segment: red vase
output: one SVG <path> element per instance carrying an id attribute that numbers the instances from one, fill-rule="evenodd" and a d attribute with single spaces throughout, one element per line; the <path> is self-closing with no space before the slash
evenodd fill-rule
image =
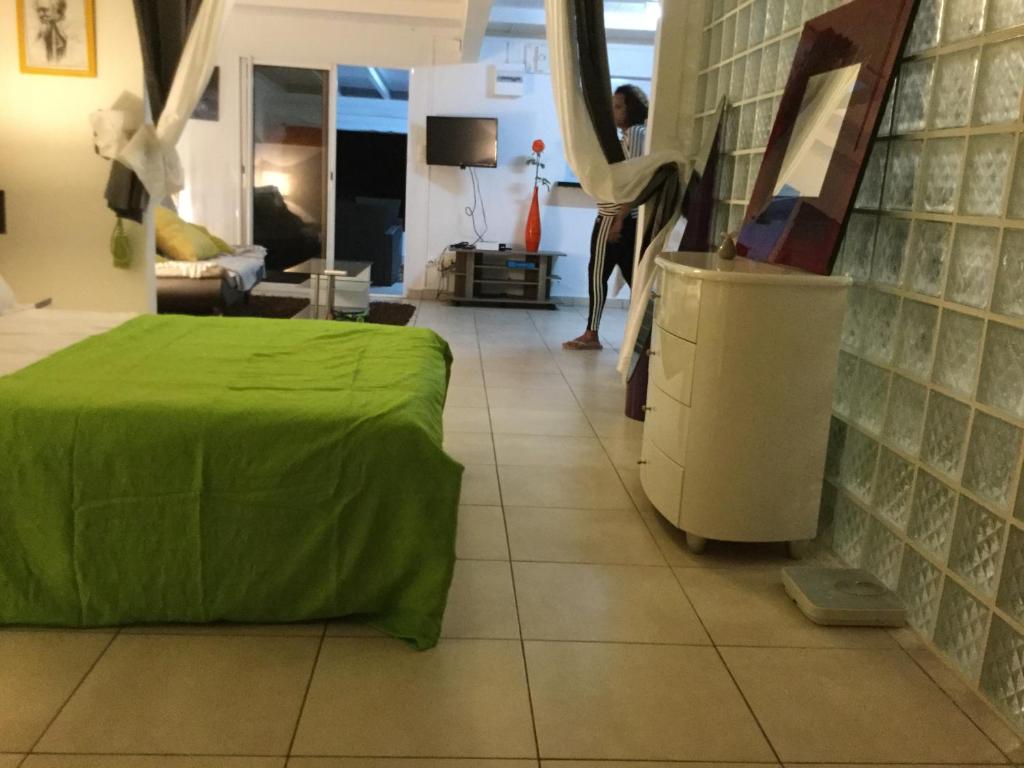
<path id="1" fill-rule="evenodd" d="M 531 205 L 526 223 L 525 234 L 525 242 L 526 250 L 530 252 L 536 252 L 539 246 L 541 237 L 541 225 L 539 213 L 538 190 L 534 187 Z"/>

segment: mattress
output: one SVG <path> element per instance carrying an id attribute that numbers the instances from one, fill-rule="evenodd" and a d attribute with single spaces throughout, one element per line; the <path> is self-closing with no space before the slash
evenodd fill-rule
<path id="1" fill-rule="evenodd" d="M 442 338 L 425 329 L 329 322 L 174 316 L 68 316 L 47 310 L 3 319 L 0 328 L 11 346 L 38 361 L 0 379 L 0 578 L 0 623 L 81 627 L 156 622 L 285 622 L 357 615 L 382 630 L 426 649 L 437 642 L 453 569 L 456 520 L 462 467 L 442 451 L 442 416 L 452 355 Z M 42 332 L 29 341 L 33 325 Z"/>
<path id="2" fill-rule="evenodd" d="M 198 261 L 180 261 L 168 260 L 158 261 L 155 266 L 156 276 L 160 278 L 224 279 L 230 287 L 240 291 L 247 292 L 266 277 L 265 263 L 266 250 L 260 246 L 237 246 L 234 254 L 222 254 L 214 258 Z"/>
<path id="3" fill-rule="evenodd" d="M 111 330 L 135 316 L 133 313 L 118 313 L 45 309 L 27 307 L 0 314 L 0 376 L 12 373 L 88 337 Z"/>

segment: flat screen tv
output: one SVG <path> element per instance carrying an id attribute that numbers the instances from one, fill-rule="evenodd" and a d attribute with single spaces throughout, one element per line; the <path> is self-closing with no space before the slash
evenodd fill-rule
<path id="1" fill-rule="evenodd" d="M 436 165 L 470 167 L 497 167 L 497 118 L 439 116 L 427 116 L 427 165 Z"/>

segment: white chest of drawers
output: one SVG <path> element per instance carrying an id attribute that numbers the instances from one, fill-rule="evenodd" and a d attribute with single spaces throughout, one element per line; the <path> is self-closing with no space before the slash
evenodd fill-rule
<path id="1" fill-rule="evenodd" d="M 665 518 L 686 533 L 689 547 L 700 552 L 708 539 L 753 542 L 783 541 L 796 543 L 815 538 L 839 342 L 849 278 L 818 276 L 739 258 L 728 262 L 705 253 L 667 253 L 657 259 L 659 271 L 640 477 L 647 497 Z"/>

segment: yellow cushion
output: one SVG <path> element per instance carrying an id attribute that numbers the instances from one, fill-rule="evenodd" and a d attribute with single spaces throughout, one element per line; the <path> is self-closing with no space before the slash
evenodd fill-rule
<path id="1" fill-rule="evenodd" d="M 218 249 L 218 253 L 230 254 L 234 254 L 234 248 L 224 240 L 210 232 L 208 229 L 200 225 L 191 225 L 198 228 L 199 230 L 210 238 Z"/>
<path id="2" fill-rule="evenodd" d="M 156 213 L 156 238 L 158 251 L 170 259 L 181 261 L 197 261 L 212 258 L 218 255 L 221 251 L 211 237 L 199 228 L 182 220 L 174 211 L 158 206 Z"/>

